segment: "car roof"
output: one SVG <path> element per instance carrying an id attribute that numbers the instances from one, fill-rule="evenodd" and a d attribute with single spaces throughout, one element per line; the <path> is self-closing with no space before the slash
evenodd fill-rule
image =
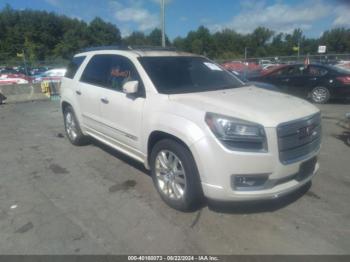
<path id="1" fill-rule="evenodd" d="M 173 48 L 151 47 L 133 47 L 127 46 L 129 47 L 107 46 L 108 47 L 100 46 L 102 47 L 98 47 L 88 48 L 83 50 L 79 53 L 74 56 L 79 56 L 95 54 L 121 54 L 119 55 L 127 54 L 132 55 L 136 57 L 149 57 L 172 56 L 199 56 L 197 55 L 180 51 L 175 51 L 177 50 Z"/>

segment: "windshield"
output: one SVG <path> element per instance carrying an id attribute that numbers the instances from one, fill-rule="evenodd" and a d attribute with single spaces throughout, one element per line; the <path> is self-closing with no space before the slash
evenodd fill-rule
<path id="1" fill-rule="evenodd" d="M 209 60 L 201 57 L 181 57 L 178 56 L 174 57 L 141 57 L 139 60 L 153 82 L 159 93 L 170 94 L 175 94 L 193 92 L 201 92 L 240 87 L 244 85 L 238 79 L 231 74 Z"/>

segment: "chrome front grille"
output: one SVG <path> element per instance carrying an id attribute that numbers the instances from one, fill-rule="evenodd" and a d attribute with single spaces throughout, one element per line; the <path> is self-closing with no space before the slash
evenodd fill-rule
<path id="1" fill-rule="evenodd" d="M 289 164 L 306 158 L 312 154 L 320 148 L 321 138 L 321 117 L 320 113 L 308 117 L 285 123 L 280 124 L 277 128 L 278 143 L 279 149 L 279 155 L 280 161 L 284 164 Z"/>

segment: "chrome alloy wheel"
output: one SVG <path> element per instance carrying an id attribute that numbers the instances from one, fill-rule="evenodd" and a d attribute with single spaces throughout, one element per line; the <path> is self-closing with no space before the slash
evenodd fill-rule
<path id="1" fill-rule="evenodd" d="M 70 139 L 73 141 L 77 138 L 78 134 L 77 135 L 77 130 L 75 121 L 74 117 L 71 112 L 67 112 L 65 118 L 65 125 L 67 133 Z"/>
<path id="2" fill-rule="evenodd" d="M 312 95 L 313 101 L 314 101 L 318 103 L 320 103 L 326 100 L 328 95 L 328 91 L 324 88 L 316 88 L 312 91 Z"/>
<path id="3" fill-rule="evenodd" d="M 166 150 L 161 150 L 158 154 L 155 161 L 155 170 L 156 176 L 160 191 L 167 197 L 171 199 L 179 200 L 184 198 L 186 189 L 186 176 L 185 171 L 183 165 L 181 161 L 175 154 L 170 151 Z"/>

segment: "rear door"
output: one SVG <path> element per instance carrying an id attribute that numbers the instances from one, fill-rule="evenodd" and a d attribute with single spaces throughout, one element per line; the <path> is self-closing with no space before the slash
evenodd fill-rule
<path id="1" fill-rule="evenodd" d="M 79 100 L 83 125 L 91 131 L 97 132 L 101 132 L 103 130 L 102 125 L 102 121 L 100 109 L 101 103 L 100 97 L 101 98 L 103 89 L 107 87 L 108 76 L 109 72 L 109 61 L 107 56 L 101 55 L 95 55 L 90 58 L 80 78 L 79 84 L 77 89 L 76 94 Z"/>
<path id="2" fill-rule="evenodd" d="M 306 67 L 302 64 L 300 65 L 295 65 L 291 66 L 286 74 L 285 79 L 287 83 L 288 81 L 288 93 L 296 96 L 305 98 L 307 93 L 306 90 L 307 90 L 308 82 L 308 77 L 306 71 Z"/>
<path id="3" fill-rule="evenodd" d="M 67 67 L 67 70 L 64 77 L 62 78 L 61 89 L 60 91 L 61 93 L 62 98 L 72 104 L 79 120 L 81 120 L 81 110 L 80 106 L 81 102 L 81 97 L 76 93 L 79 89 L 79 84 L 80 86 L 79 80 L 81 73 L 81 72 L 84 68 L 83 62 L 85 65 L 86 56 L 75 56 L 70 62 Z"/>
<path id="4" fill-rule="evenodd" d="M 307 83 L 306 84 L 306 91 L 309 93 L 313 88 L 317 86 L 321 86 L 328 85 L 327 81 L 328 80 L 324 78 L 329 75 L 328 72 L 328 70 L 324 67 L 316 65 L 309 65 L 306 71 L 306 79 Z"/>
<path id="5" fill-rule="evenodd" d="M 310 92 L 314 87 L 318 86 L 324 77 L 328 72 L 325 68 L 315 65 L 307 65 L 309 66 L 301 65 L 296 65 L 293 71 L 293 74 L 290 75 L 289 80 L 290 85 L 289 89 L 289 93 L 303 98 L 307 98 Z"/>

